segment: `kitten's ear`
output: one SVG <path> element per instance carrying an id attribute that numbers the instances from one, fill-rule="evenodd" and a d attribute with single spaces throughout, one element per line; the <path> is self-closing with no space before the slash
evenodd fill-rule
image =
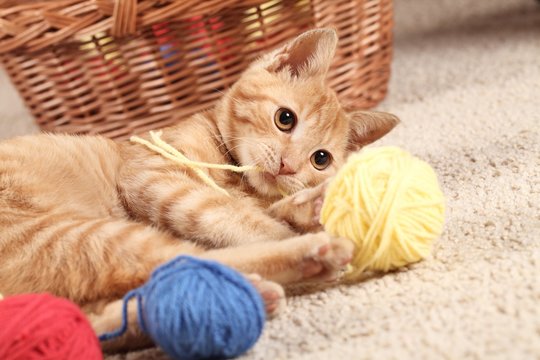
<path id="1" fill-rule="evenodd" d="M 266 69 L 271 72 L 277 72 L 285 69 L 289 70 L 292 76 L 300 77 L 305 76 L 314 76 L 325 77 L 334 56 L 338 41 L 338 37 L 335 30 L 331 29 L 316 29 L 305 32 L 283 46 L 264 57 L 262 60 Z"/>
<path id="2" fill-rule="evenodd" d="M 365 146 L 381 138 L 389 132 L 399 123 L 399 119 L 394 115 L 386 112 L 370 111 L 355 111 L 349 113 L 350 121 L 350 129 L 347 150 L 352 151 L 356 151 Z"/>

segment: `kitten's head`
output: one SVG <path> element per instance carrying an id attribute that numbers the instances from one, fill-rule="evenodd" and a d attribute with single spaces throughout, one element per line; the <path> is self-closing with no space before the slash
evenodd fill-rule
<path id="1" fill-rule="evenodd" d="M 218 125 L 225 144 L 232 157 L 241 165 L 255 165 L 261 168 L 261 172 L 250 172 L 246 174 L 248 182 L 262 195 L 271 197 L 293 192 L 318 184 L 334 174 L 344 162 L 349 153 L 380 138 L 392 129 L 399 122 L 396 117 L 387 113 L 362 111 L 348 112 L 338 102 L 335 92 L 324 82 L 337 45 L 337 36 L 334 30 L 320 29 L 306 32 L 280 48 L 264 56 L 252 64 L 224 97 L 218 109 Z"/>

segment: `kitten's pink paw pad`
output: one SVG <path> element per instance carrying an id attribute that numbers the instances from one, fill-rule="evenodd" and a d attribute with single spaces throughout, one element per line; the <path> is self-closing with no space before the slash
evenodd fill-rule
<path id="1" fill-rule="evenodd" d="M 324 268 L 322 264 L 320 262 L 313 259 L 307 259 L 303 261 L 302 268 L 302 277 L 305 278 L 310 278 L 322 272 Z"/>
<path id="2" fill-rule="evenodd" d="M 320 247 L 319 246 L 318 252 L 318 256 L 321 257 L 325 256 L 331 249 L 331 245 L 330 244 L 326 244 Z"/>
<path id="3" fill-rule="evenodd" d="M 313 255 L 305 260 L 304 263 L 315 261 L 321 265 L 319 273 L 312 273 L 311 276 L 307 276 L 304 278 L 310 278 L 313 280 L 326 281 L 335 281 L 340 277 L 344 268 L 352 259 L 354 248 L 354 244 L 345 238 L 331 237 L 325 234 L 329 238 L 329 242 L 323 245 L 319 245 Z"/>
<path id="4" fill-rule="evenodd" d="M 321 196 L 314 201 L 314 213 L 312 221 L 316 224 L 320 224 L 320 216 L 324 200 L 322 196 Z"/>
<path id="5" fill-rule="evenodd" d="M 320 216 L 324 200 L 327 183 L 325 182 L 316 187 L 312 189 L 306 190 L 309 194 L 303 197 L 303 201 L 311 201 L 312 205 L 312 211 L 311 226 L 314 227 L 320 226 Z"/>
<path id="6" fill-rule="evenodd" d="M 274 282 L 263 279 L 260 275 L 256 274 L 251 274 L 246 276 L 259 292 L 265 304 L 265 308 L 266 312 L 269 317 L 273 317 L 275 316 L 284 309 L 286 305 L 285 294 L 282 286 Z"/>
<path id="7" fill-rule="evenodd" d="M 332 237 L 330 243 L 324 245 L 319 248 L 319 255 L 322 262 L 326 268 L 333 269 L 340 269 L 351 261 L 353 254 L 354 248 L 354 244 L 350 241 L 346 239 L 338 237 Z"/>

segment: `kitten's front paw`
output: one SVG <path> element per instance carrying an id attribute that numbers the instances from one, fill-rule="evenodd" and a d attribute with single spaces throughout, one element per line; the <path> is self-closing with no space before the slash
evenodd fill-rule
<path id="1" fill-rule="evenodd" d="M 282 286 L 277 283 L 267 280 L 263 279 L 260 275 L 256 274 L 250 274 L 245 276 L 255 287 L 259 292 L 264 301 L 265 305 L 266 312 L 269 317 L 273 317 L 277 315 L 284 309 L 286 305 L 285 294 Z"/>
<path id="2" fill-rule="evenodd" d="M 343 271 L 352 259 L 354 250 L 354 244 L 349 240 L 338 237 L 333 237 L 323 232 L 314 235 L 322 239 L 322 243 L 316 244 L 310 254 L 304 258 L 302 265 L 302 274 L 304 279 L 311 281 L 318 281 L 331 282 L 335 281 L 342 275 Z"/>
<path id="3" fill-rule="evenodd" d="M 308 204 L 311 207 L 310 216 L 306 218 L 306 226 L 313 228 L 320 227 L 320 214 L 321 212 L 328 180 L 324 182 L 313 188 L 304 189 L 293 195 L 293 205 L 300 206 Z"/>
<path id="4" fill-rule="evenodd" d="M 314 232 L 322 229 L 319 219 L 328 180 L 314 187 L 301 190 L 296 193 L 281 200 L 272 205 L 269 209 L 270 216 L 283 220 L 288 223 L 294 228 L 303 233 L 308 232 Z"/>

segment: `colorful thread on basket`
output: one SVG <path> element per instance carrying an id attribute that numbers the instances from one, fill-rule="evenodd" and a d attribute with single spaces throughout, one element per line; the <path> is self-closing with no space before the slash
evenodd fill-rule
<path id="1" fill-rule="evenodd" d="M 366 269 L 388 271 L 423 259 L 431 252 L 432 242 L 441 234 L 444 221 L 444 196 L 440 189 L 435 172 L 429 164 L 396 147 L 382 147 L 363 150 L 350 156 L 347 162 L 340 170 L 327 189 L 320 218 L 325 230 L 331 234 L 351 239 L 356 245 L 356 251 L 348 277 L 353 279 Z"/>
<path id="2" fill-rule="evenodd" d="M 35 359 L 96 360 L 103 359 L 101 349 L 97 338 L 91 326 L 79 308 L 70 301 L 47 294 L 26 294 L 22 295 L 9 296 L 0 301 L 0 359 L 4 360 Z"/>
<path id="3" fill-rule="evenodd" d="M 265 321 L 265 308 L 261 296 L 251 283 L 240 273 L 216 262 L 197 259 L 186 256 L 180 256 L 156 269 L 147 283 L 141 287 L 130 292 L 124 297 L 123 320 L 121 328 L 113 332 L 101 335 L 100 340 L 105 341 L 121 336 L 127 329 L 127 307 L 130 299 L 135 298 L 138 304 L 138 319 L 141 329 L 146 333 L 172 358 L 185 360 L 200 359 L 228 358 L 237 357 L 252 347 L 261 335 Z"/>
<path id="4" fill-rule="evenodd" d="M 190 160 L 184 155 L 172 146 L 161 139 L 162 131 L 150 131 L 150 135 L 152 142 L 148 141 L 136 136 L 131 136 L 130 141 L 141 144 L 165 157 L 166 158 L 179 164 L 187 166 L 194 171 L 197 175 L 202 180 L 208 185 L 213 188 L 228 196 L 230 196 L 228 192 L 217 184 L 209 175 L 204 172 L 201 168 L 226 170 L 236 172 L 245 172 L 254 170 L 258 170 L 258 168 L 254 166 L 236 166 L 228 164 L 215 164 Z"/>

